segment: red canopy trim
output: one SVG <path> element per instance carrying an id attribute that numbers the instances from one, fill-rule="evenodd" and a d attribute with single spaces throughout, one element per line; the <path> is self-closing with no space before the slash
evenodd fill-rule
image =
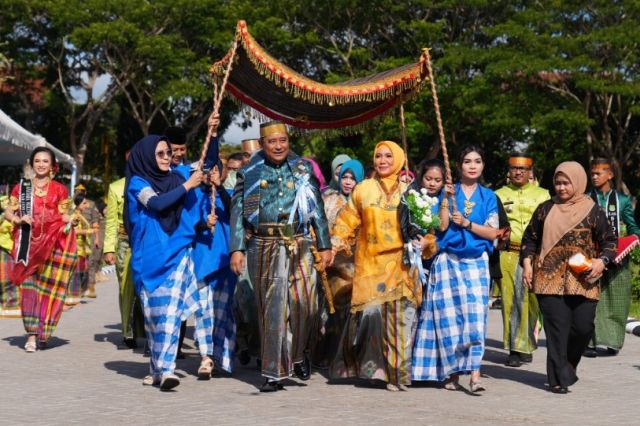
<path id="1" fill-rule="evenodd" d="M 239 20 L 236 35 L 238 45 L 228 83 L 227 90 L 233 97 L 257 110 L 269 118 L 281 120 L 292 126 L 308 129 L 331 129 L 356 126 L 385 112 L 400 102 L 417 94 L 428 81 L 425 54 L 421 56 L 419 62 L 369 76 L 333 85 L 319 83 L 301 75 L 275 59 L 264 50 L 249 33 L 245 22 Z M 223 59 L 213 64 L 210 71 L 215 79 L 222 80 L 232 54 L 230 50 Z"/>

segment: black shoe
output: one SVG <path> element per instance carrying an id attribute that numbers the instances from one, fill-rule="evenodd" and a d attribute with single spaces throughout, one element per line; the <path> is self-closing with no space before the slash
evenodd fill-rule
<path id="1" fill-rule="evenodd" d="M 243 350 L 238 353 L 238 359 L 241 365 L 246 365 L 250 362 L 251 358 L 247 349 Z"/>
<path id="2" fill-rule="evenodd" d="M 568 392 L 568 388 L 559 386 L 555 387 L 551 387 L 551 389 L 550 389 L 552 393 L 561 394 L 567 394 Z"/>
<path id="3" fill-rule="evenodd" d="M 275 392 L 283 389 L 283 386 L 279 381 L 270 379 L 266 379 L 264 384 L 260 387 L 260 392 Z"/>
<path id="4" fill-rule="evenodd" d="M 594 358 L 598 356 L 598 354 L 595 348 L 593 348 L 587 347 L 583 352 L 583 356 L 586 357 L 590 358 Z"/>
<path id="5" fill-rule="evenodd" d="M 531 363 L 533 358 L 532 354 L 520 353 L 519 354 L 519 355 L 521 362 L 526 363 Z"/>
<path id="6" fill-rule="evenodd" d="M 125 338 L 127 337 L 123 338 L 123 342 L 126 347 L 130 349 L 136 349 L 138 346 L 135 338 Z"/>
<path id="7" fill-rule="evenodd" d="M 495 309 L 495 310 L 503 308 L 502 307 L 502 303 L 501 298 L 496 298 L 492 303 L 490 309 Z"/>
<path id="8" fill-rule="evenodd" d="M 309 360 L 307 356 L 305 356 L 303 361 L 298 363 L 294 363 L 294 374 L 301 380 L 305 381 L 310 379 L 310 364 Z"/>
<path id="9" fill-rule="evenodd" d="M 619 349 L 615 349 L 613 348 L 607 347 L 606 351 L 606 355 L 609 356 L 615 356 L 619 353 Z"/>
<path id="10" fill-rule="evenodd" d="M 517 352 L 510 352 L 507 361 L 504 365 L 511 367 L 521 367 L 522 364 L 520 356 Z"/>

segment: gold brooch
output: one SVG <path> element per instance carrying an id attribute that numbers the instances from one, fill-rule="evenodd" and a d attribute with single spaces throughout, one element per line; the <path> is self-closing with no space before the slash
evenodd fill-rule
<path id="1" fill-rule="evenodd" d="M 464 216 L 468 218 L 471 214 L 476 203 L 471 201 L 465 200 L 464 203 Z"/>
<path id="2" fill-rule="evenodd" d="M 265 180 L 261 180 L 260 185 L 261 189 L 262 187 L 263 189 L 268 187 L 268 182 Z"/>
<path id="3" fill-rule="evenodd" d="M 294 186 L 292 181 L 288 181 L 287 184 L 287 188 L 292 189 L 293 189 Z"/>

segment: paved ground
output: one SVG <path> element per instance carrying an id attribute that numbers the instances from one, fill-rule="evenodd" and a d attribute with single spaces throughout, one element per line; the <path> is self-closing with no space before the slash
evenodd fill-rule
<path id="1" fill-rule="evenodd" d="M 504 351 L 500 349 L 501 329 L 499 311 L 490 311 L 489 340 L 483 370 L 488 391 L 480 396 L 447 391 L 430 386 L 412 387 L 408 392 L 396 393 L 370 388 L 358 383 L 329 384 L 321 372 L 315 372 L 309 382 L 288 381 L 287 390 L 273 394 L 260 394 L 256 388 L 262 381 L 253 367 L 238 367 L 232 377 L 220 376 L 206 382 L 198 382 L 194 375 L 199 359 L 194 355 L 178 363 L 178 374 L 184 377 L 176 392 L 162 393 L 155 388 L 141 386 L 141 380 L 148 370 L 148 358 L 118 346 L 120 341 L 116 286 L 112 281 L 98 285 L 98 297 L 64 314 L 50 349 L 33 354 L 24 353 L 21 320 L 0 319 L 0 390 L 0 424 L 14 425 L 87 424 L 97 425 L 122 423 L 157 424 L 326 424 L 334 421 L 343 424 L 451 424 L 455 423 L 496 424 L 638 424 L 640 417 L 638 394 L 640 390 L 640 339 L 630 335 L 620 356 L 609 358 L 584 359 L 579 369 L 581 379 L 569 395 L 556 395 L 545 391 L 545 350 L 543 346 L 535 353 L 532 365 L 517 369 L 503 367 Z"/>

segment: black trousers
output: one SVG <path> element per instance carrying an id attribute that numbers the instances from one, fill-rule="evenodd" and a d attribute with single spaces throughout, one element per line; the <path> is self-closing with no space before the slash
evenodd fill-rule
<path id="1" fill-rule="evenodd" d="M 577 366 L 584 350 L 587 346 L 592 336 L 594 329 L 594 320 L 597 301 L 577 296 L 536 295 L 543 315 L 543 324 L 547 341 L 547 374 L 550 387 L 558 386 L 567 387 L 575 383 L 578 379 L 576 372 Z"/>

